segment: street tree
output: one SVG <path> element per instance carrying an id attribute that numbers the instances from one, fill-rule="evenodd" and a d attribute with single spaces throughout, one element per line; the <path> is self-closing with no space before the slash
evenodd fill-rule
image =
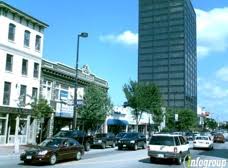
<path id="1" fill-rule="evenodd" d="M 47 127 L 47 123 L 51 116 L 54 111 L 50 105 L 49 105 L 47 100 L 43 98 L 40 98 L 37 102 L 36 100 L 30 104 L 31 106 L 32 114 L 33 118 L 37 119 L 38 123 L 38 126 L 39 124 L 41 128 L 39 136 L 39 142 L 41 142 L 44 136 L 44 138 L 48 135 L 43 135 L 45 132 L 44 130 L 46 130 L 46 132 L 47 134 Z M 43 129 L 43 125 L 44 126 L 46 126 L 46 127 L 44 127 L 45 129 Z"/>
<path id="2" fill-rule="evenodd" d="M 166 126 L 168 130 L 173 131 L 193 131 L 197 126 L 197 113 L 192 111 L 193 110 L 187 109 L 168 109 L 166 112 Z M 175 115 L 178 115 L 178 119 L 176 121 L 175 119 Z"/>
<path id="3" fill-rule="evenodd" d="M 204 128 L 208 128 L 212 130 L 216 129 L 218 125 L 216 121 L 212 118 L 205 118 L 204 124 Z"/>
<path id="4" fill-rule="evenodd" d="M 161 96 L 158 87 L 151 83 L 139 83 L 135 81 L 130 81 L 129 84 L 125 84 L 123 88 L 124 93 L 127 100 L 127 105 L 133 109 L 132 114 L 134 115 L 136 122 L 136 131 L 138 131 L 138 126 L 143 113 L 147 113 L 152 114 L 153 118 L 153 121 L 159 123 L 162 121 L 163 115 L 161 110 L 162 104 Z"/>
<path id="5" fill-rule="evenodd" d="M 42 98 L 41 98 L 37 101 L 35 101 L 31 103 L 32 115 L 35 118 L 41 120 L 39 119 L 45 118 L 49 118 L 54 111 L 53 110 L 51 106 L 49 105 L 47 100 Z"/>
<path id="6" fill-rule="evenodd" d="M 85 89 L 83 101 L 83 105 L 78 109 L 79 119 L 80 117 L 83 122 L 83 128 L 85 131 L 92 130 L 96 130 L 98 126 L 102 125 L 104 122 L 107 116 L 110 112 L 112 108 L 112 104 L 107 92 L 103 89 L 93 84 L 90 85 L 85 88 Z"/>

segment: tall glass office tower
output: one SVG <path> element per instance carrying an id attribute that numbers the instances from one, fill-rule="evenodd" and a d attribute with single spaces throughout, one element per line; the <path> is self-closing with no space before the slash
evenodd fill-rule
<path id="1" fill-rule="evenodd" d="M 197 111 L 197 65 L 196 42 L 196 15 L 190 0 L 139 0 L 139 45 L 138 68 L 138 78 L 139 82 L 150 82 L 154 83 L 159 87 L 163 97 L 165 107 L 184 108 L 192 109 L 193 111 Z"/>

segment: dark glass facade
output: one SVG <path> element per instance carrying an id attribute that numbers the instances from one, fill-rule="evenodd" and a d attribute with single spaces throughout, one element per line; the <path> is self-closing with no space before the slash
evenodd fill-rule
<path id="1" fill-rule="evenodd" d="M 138 68 L 138 80 L 141 82 L 152 82 L 159 86 L 166 107 L 187 108 L 197 111 L 197 65 L 196 42 L 196 15 L 191 3 L 190 0 L 139 0 L 139 45 Z"/>

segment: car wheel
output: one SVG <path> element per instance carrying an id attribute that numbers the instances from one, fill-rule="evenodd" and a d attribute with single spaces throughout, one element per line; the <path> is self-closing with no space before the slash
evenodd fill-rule
<path id="1" fill-rule="evenodd" d="M 102 143 L 101 146 L 102 149 L 105 149 L 106 146 L 105 143 Z"/>
<path id="2" fill-rule="evenodd" d="M 180 157 L 179 156 L 176 160 L 177 164 L 180 165 L 182 164 L 182 158 Z"/>
<path id="3" fill-rule="evenodd" d="M 134 148 L 132 149 L 137 150 L 138 148 L 138 146 L 136 142 L 134 145 Z"/>
<path id="4" fill-rule="evenodd" d="M 49 162 L 52 166 L 53 165 L 57 162 L 57 158 L 55 154 L 51 155 L 51 156 L 49 160 Z"/>
<path id="5" fill-rule="evenodd" d="M 150 157 L 150 162 L 153 163 L 154 163 L 155 159 L 156 158 Z"/>
<path id="6" fill-rule="evenodd" d="M 112 147 L 115 148 L 115 142 L 113 142 Z"/>
<path id="7" fill-rule="evenodd" d="M 25 160 L 24 159 L 24 164 L 29 164 L 30 162 L 31 161 Z"/>
<path id="8" fill-rule="evenodd" d="M 90 149 L 90 144 L 87 142 L 84 147 L 85 151 L 89 151 Z"/>
<path id="9" fill-rule="evenodd" d="M 82 154 L 79 150 L 77 153 L 76 151 L 76 158 L 74 159 L 79 160 L 80 160 L 82 156 Z"/>

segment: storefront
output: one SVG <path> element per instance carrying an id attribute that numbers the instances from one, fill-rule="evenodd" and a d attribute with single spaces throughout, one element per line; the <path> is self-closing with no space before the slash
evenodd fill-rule
<path id="1" fill-rule="evenodd" d="M 31 111 L 27 109 L 23 109 L 23 114 L 22 112 L 18 113 L 18 109 L 16 108 L 4 107 L 0 107 L 0 145 L 12 145 L 16 142 L 16 137 L 19 139 L 17 139 L 20 145 L 29 144 L 34 144 L 36 143 L 35 138 L 36 140 L 37 125 L 36 120 L 32 119 L 31 118 L 31 114 L 30 116 Z"/>

